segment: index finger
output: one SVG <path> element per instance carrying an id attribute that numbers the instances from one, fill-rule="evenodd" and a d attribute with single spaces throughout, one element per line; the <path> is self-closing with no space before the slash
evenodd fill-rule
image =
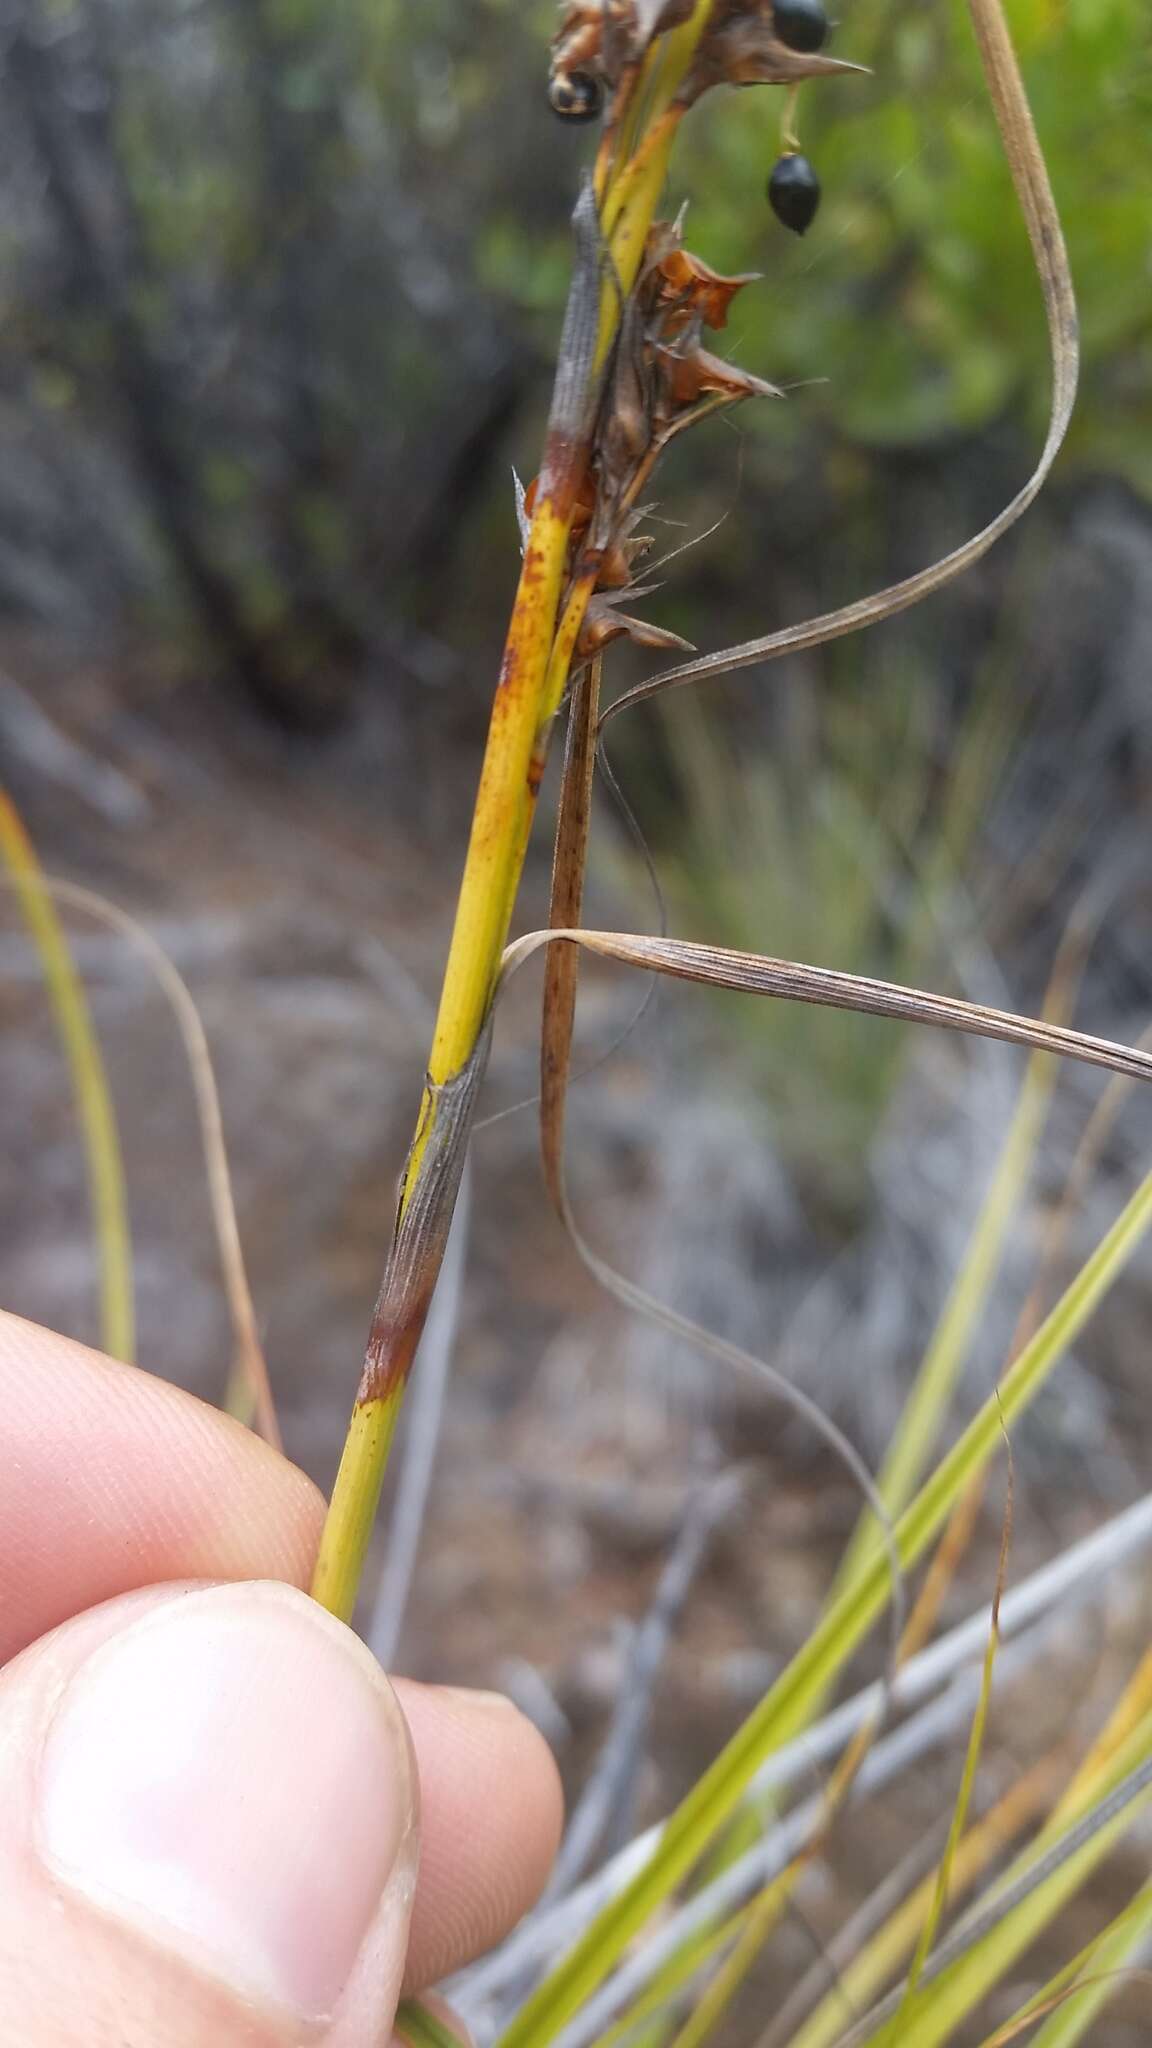
<path id="1" fill-rule="evenodd" d="M 248 1430 L 178 1388 L 0 1310 L 0 1664 L 57 1624 L 108 1598 L 167 1580 L 273 1578 L 306 1586 L 324 1514 L 321 1496 L 310 1480 Z"/>

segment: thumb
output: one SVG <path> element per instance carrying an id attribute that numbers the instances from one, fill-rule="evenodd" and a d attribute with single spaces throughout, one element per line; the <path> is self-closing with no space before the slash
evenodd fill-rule
<path id="1" fill-rule="evenodd" d="M 352 1633 L 290 1587 L 271 1583 L 161 1588 L 120 1598 L 66 1623 L 0 1673 L 0 2039 L 26 2048 L 79 2048 L 107 2042 L 130 2048 L 372 2048 L 388 2042 L 402 1973 L 416 1860 L 415 1775 L 405 1722 L 386 1678 Z"/>

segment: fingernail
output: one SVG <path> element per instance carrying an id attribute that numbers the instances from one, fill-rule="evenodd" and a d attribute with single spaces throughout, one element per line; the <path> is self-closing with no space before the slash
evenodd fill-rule
<path id="1" fill-rule="evenodd" d="M 406 1729 L 388 1684 L 360 1642 L 303 1595 L 285 1587 L 261 1584 L 206 1589 L 174 1597 L 97 1650 L 70 1680 L 46 1736 L 37 1789 L 38 1838 L 42 1857 L 57 1879 L 246 1996 L 265 1999 L 306 2020 L 328 2016 L 336 2006 L 412 1825 L 413 1791 Z"/>

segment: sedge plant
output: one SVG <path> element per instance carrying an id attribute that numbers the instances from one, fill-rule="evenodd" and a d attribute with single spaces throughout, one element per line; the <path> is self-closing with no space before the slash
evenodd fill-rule
<path id="1" fill-rule="evenodd" d="M 813 623 L 682 664 L 628 692 L 599 717 L 599 655 L 620 636 L 657 649 L 671 638 L 622 607 L 645 593 L 642 497 L 669 442 L 703 419 L 754 398 L 774 398 L 774 387 L 704 348 L 704 330 L 723 328 L 733 299 L 752 279 L 721 277 L 686 249 L 680 224 L 656 219 L 672 146 L 685 114 L 709 90 L 762 83 L 784 87 L 780 165 L 771 197 L 782 220 L 802 232 L 815 206 L 798 200 L 807 173 L 796 130 L 796 96 L 802 81 L 846 78 L 856 67 L 825 52 L 822 9 L 729 0 L 571 0 L 553 45 L 552 102 L 567 119 L 603 115 L 603 135 L 574 213 L 575 264 L 541 466 L 522 503 L 522 567 L 499 676 L 424 1091 L 400 1194 L 395 1231 L 312 1589 L 335 1614 L 351 1615 L 399 1411 L 444 1250 L 478 1092 L 513 909 L 554 720 L 569 691 L 573 730 L 583 723 L 588 741 L 568 750 L 552 929 L 576 926 L 582 886 L 591 757 L 600 725 L 649 695 L 838 637 L 911 605 L 982 554 L 1032 500 L 1055 455 L 1071 412 L 1076 376 L 1076 315 L 1054 206 L 999 7 L 976 0 L 972 15 L 1046 297 L 1055 373 L 1051 428 L 1037 473 L 978 537 L 901 585 Z M 575 957 L 562 969 L 554 944 L 546 994 L 541 1113 L 550 1191 L 562 1210 L 558 1168 Z M 735 987 L 745 971 L 732 956 L 702 947 L 691 970 L 619 940 L 616 956 Z M 864 983 L 842 975 L 829 999 L 855 1007 Z M 900 1013 L 901 993 L 881 1000 L 889 1015 Z"/>
<path id="2" fill-rule="evenodd" d="M 642 617 L 650 492 L 664 450 L 689 427 L 741 404 L 779 399 L 771 384 L 704 346 L 751 278 L 721 276 L 685 247 L 683 223 L 658 217 L 671 152 L 685 115 L 705 93 L 748 84 L 781 88 L 779 153 L 768 196 L 783 226 L 804 233 L 819 203 L 819 182 L 800 145 L 797 93 L 807 80 L 849 87 L 855 66 L 824 49 L 829 25 L 819 0 L 566 0 L 553 49 L 551 103 L 564 119 L 603 125 L 573 216 L 574 268 L 540 470 L 520 501 L 522 565 L 496 691 L 440 1003 L 382 1287 L 317 1564 L 314 1595 L 337 1616 L 352 1617 L 399 1411 L 448 1240 L 499 996 L 509 976 L 537 951 L 545 952 L 540 1104 L 543 1164 L 549 1196 L 593 1272 L 621 1302 L 808 1413 L 858 1480 L 869 1517 L 810 1636 L 675 1812 L 571 1900 L 543 1908 L 506 1967 L 520 1990 L 503 2024 L 500 2048 L 568 2048 L 625 2039 L 698 2048 L 747 1976 L 844 1801 L 900 1763 L 918 1723 L 877 1747 L 878 1715 L 911 1675 L 928 1619 L 900 1646 L 903 1578 L 952 1530 L 1004 1442 L 1152 1227 L 1152 1175 L 1144 1181 L 1045 1316 L 1035 1315 L 993 1393 L 933 1467 L 952 1372 L 993 1274 L 997 1218 L 1028 1169 L 1055 1055 L 1085 1061 L 1131 1081 L 1152 1079 L 1152 1052 L 892 981 L 708 943 L 587 929 L 580 923 L 593 782 L 604 728 L 645 699 L 851 634 L 921 600 L 980 557 L 1033 502 L 1058 452 L 1072 409 L 1078 368 L 1076 314 L 1061 230 L 999 0 L 966 0 L 1044 298 L 1053 369 L 1050 429 L 1033 475 L 988 526 L 942 561 L 832 614 L 702 656 Z M 879 1486 L 837 1432 L 768 1367 L 648 1299 L 585 1239 L 571 1210 L 564 1175 L 565 1110 L 579 957 L 583 952 L 719 989 L 998 1038 L 1046 1059 L 1034 1067 L 946 1326 L 930 1352 Z M 1133 1674 L 1107 1728 L 1077 1766 L 1049 1757 L 985 1814 L 975 1814 L 977 1766 L 1009 1602 L 1007 1525 L 995 1593 L 960 1710 L 971 1726 L 955 1804 L 931 1868 L 910 1870 L 905 1893 L 864 1928 L 834 1992 L 763 2018 L 764 2048 L 875 2041 L 902 2048 L 949 2040 L 1152 1798 L 1152 1676 L 1145 1661 Z M 127 1252 L 117 1242 L 114 1133 L 91 1032 L 41 878 L 13 814 L 6 812 L 5 851 L 57 997 L 97 1170 L 103 1160 L 104 1267 L 124 1302 Z M 894 1624 L 888 1669 L 813 1813 L 787 1813 L 779 1842 L 763 1837 L 765 1781 L 814 1728 L 849 1660 L 886 1611 Z M 1031 2030 L 1050 2046 L 1078 2041 L 1152 1930 L 1152 1896 L 1144 1885 L 1085 1950 L 984 2041 L 987 2048 Z M 508 941 L 553 726 L 568 705 L 548 929 Z M 605 652 L 618 639 L 689 655 L 602 706 Z M 210 1158 L 226 1179 L 205 1049 L 187 1027 Z M 410 2004 L 398 2024 L 417 2048 L 449 2039 L 435 2015 Z M 949 1898 L 975 1887 L 1009 1844 L 1015 1859 L 944 1932 Z M 231 1293 L 238 1335 L 253 1325 L 241 1267 Z"/>
<path id="3" fill-rule="evenodd" d="M 774 391 L 703 348 L 703 330 L 721 328 L 745 277 L 721 278 L 686 250 L 680 226 L 655 217 L 675 130 L 690 106 L 710 88 L 766 82 L 788 88 L 769 199 L 784 224 L 803 233 L 818 205 L 818 183 L 799 146 L 795 114 L 798 83 L 851 68 L 824 55 L 822 8 L 724 0 L 614 0 L 566 6 L 554 48 L 552 104 L 569 119 L 604 117 L 603 136 L 574 217 L 576 260 L 541 471 L 521 502 L 523 566 L 500 675 L 425 1089 L 399 1203 L 396 1231 L 313 1589 L 337 1614 L 351 1614 L 396 1419 L 444 1248 L 501 981 L 540 944 L 547 944 L 540 1111 L 546 1181 L 554 1204 L 592 1269 L 624 1303 L 733 1364 L 732 1352 L 642 1296 L 585 1243 L 571 1214 L 563 1174 L 564 1113 L 579 949 L 716 986 L 971 1030 L 1143 1073 L 1141 1055 L 1089 1047 L 1080 1035 L 853 975 L 703 945 L 581 930 L 580 916 L 597 740 L 608 720 L 650 696 L 854 632 L 917 602 L 979 557 L 1027 509 L 1053 462 L 1071 414 L 1078 364 L 1076 315 L 1059 223 L 998 0 L 969 0 L 984 70 L 1044 292 L 1054 374 L 1049 436 L 1032 478 L 981 534 L 902 584 L 813 622 L 677 665 L 601 709 L 603 649 L 621 635 L 658 649 L 668 638 L 623 608 L 648 548 L 640 500 L 669 441 L 710 414 Z M 854 1647 L 896 1593 L 898 1579 L 963 1507 L 1012 1417 L 1031 1399 L 1147 1227 L 1151 1197 L 1146 1183 L 1057 1308 L 1021 1349 L 996 1394 L 920 1491 L 892 1503 L 872 1494 L 887 1540 L 849 1567 L 826 1615 L 793 1665 L 661 1832 L 650 1853 L 521 2006 L 504 2036 L 504 2048 L 576 2047 L 629 2005 L 597 2002 L 631 1944 L 726 1831 L 773 1749 L 803 1731 Z M 966 1823 L 997 1648 L 994 1616 L 968 1760 L 943 1858 L 920 1918 L 908 1985 L 858 2038 L 918 2039 L 949 1978 L 935 1935 L 954 1872 L 972 1861 Z M 505 948 L 552 724 L 567 696 L 569 732 L 558 821 L 549 932 Z M 714 1945 L 707 1916 L 683 1936 L 717 1964 L 706 1998 L 676 2037 L 688 2047 L 717 2019 L 784 1906 L 800 1866 L 793 1865 Z M 1057 1863 L 1065 1876 L 1135 1812 L 1142 1786 L 1138 1759 L 1117 1808 Z M 1010 1957 L 1012 1905 L 966 1946 L 992 1982 Z M 1041 1914 L 1045 1876 L 1021 1894 Z M 945 2003 L 945 2032 L 968 2004 Z M 430 2022 L 412 2012 L 406 2021 L 416 2039 Z M 858 1768 L 854 1757 L 842 1774 L 844 1797 Z"/>
<path id="4" fill-rule="evenodd" d="M 442 1258 L 487 1054 L 495 1001 L 505 978 L 540 945 L 547 945 L 540 1116 L 550 1197 L 592 1269 L 622 1301 L 733 1363 L 732 1351 L 646 1299 L 584 1242 L 570 1210 L 563 1174 L 564 1110 L 580 949 L 709 985 L 974 1031 L 1139 1074 L 1151 1071 L 1142 1054 L 1090 1043 L 1078 1033 L 866 978 L 701 944 L 583 931 L 580 918 L 597 739 L 608 721 L 649 696 L 845 635 L 917 602 L 980 556 L 1026 510 L 1055 458 L 1071 412 L 1078 368 L 1076 315 L 1059 223 L 998 0 L 969 0 L 982 62 L 1043 288 L 1052 350 L 1053 396 L 1048 438 L 1033 477 L 981 534 L 902 584 L 811 623 L 678 664 L 600 710 L 604 649 L 620 636 L 657 649 L 671 639 L 622 607 L 645 594 L 642 497 L 669 442 L 698 421 L 750 399 L 776 397 L 771 385 L 704 349 L 704 330 L 723 328 L 734 296 L 752 280 L 720 277 L 685 248 L 681 225 L 655 216 L 673 141 L 686 111 L 710 88 L 766 82 L 787 88 L 770 200 L 783 224 L 804 233 L 817 207 L 820 189 L 797 140 L 796 97 L 800 82 L 853 68 L 825 54 L 822 8 L 735 0 L 576 0 L 564 9 L 553 52 L 552 103 L 567 119 L 604 119 L 603 136 L 574 213 L 575 263 L 541 468 L 520 504 L 523 564 L 498 683 L 426 1082 L 400 1195 L 395 1233 L 313 1583 L 316 1597 L 346 1619 L 352 1612 L 398 1414 Z M 730 1825 L 773 1748 L 803 1731 L 843 1664 L 985 1468 L 1008 1422 L 1031 1398 L 1147 1226 L 1151 1198 L 1146 1184 L 1066 1297 L 1018 1355 L 994 1398 L 895 1520 L 863 1480 L 887 1539 L 855 1568 L 793 1665 L 661 1832 L 652 1851 L 524 2002 L 505 2035 L 505 2048 L 592 2039 L 611 2014 L 596 1999 L 634 1940 Z M 914 2040 L 920 2005 L 942 1976 L 934 1937 L 953 1869 L 966 1857 L 967 1815 L 995 1658 L 994 1625 L 964 1778 L 943 1860 L 918 1929 L 912 1974 L 894 2009 L 877 2014 L 877 2038 Z M 553 722 L 567 698 L 569 730 L 557 829 L 549 932 L 506 946 Z M 796 1879 L 795 1865 L 720 1945 L 709 1997 L 679 2038 L 701 2039 L 770 1930 Z M 411 2011 L 404 2021 L 413 2039 L 428 2039 L 431 2017 Z M 1137 1794 L 1106 1825 L 1121 1825 Z"/>

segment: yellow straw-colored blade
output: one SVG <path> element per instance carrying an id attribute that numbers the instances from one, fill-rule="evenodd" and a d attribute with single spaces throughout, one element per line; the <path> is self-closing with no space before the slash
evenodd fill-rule
<path id="1" fill-rule="evenodd" d="M 90 1203 L 97 1244 L 100 1309 L 100 1341 L 107 1354 L 131 1362 L 135 1355 L 135 1322 L 131 1240 L 121 1151 L 116 1119 L 104 1065 L 87 1000 L 64 933 L 30 839 L 8 794 L 0 789 L 0 850 L 41 964 L 59 1036 L 67 1060 L 84 1147 Z"/>

